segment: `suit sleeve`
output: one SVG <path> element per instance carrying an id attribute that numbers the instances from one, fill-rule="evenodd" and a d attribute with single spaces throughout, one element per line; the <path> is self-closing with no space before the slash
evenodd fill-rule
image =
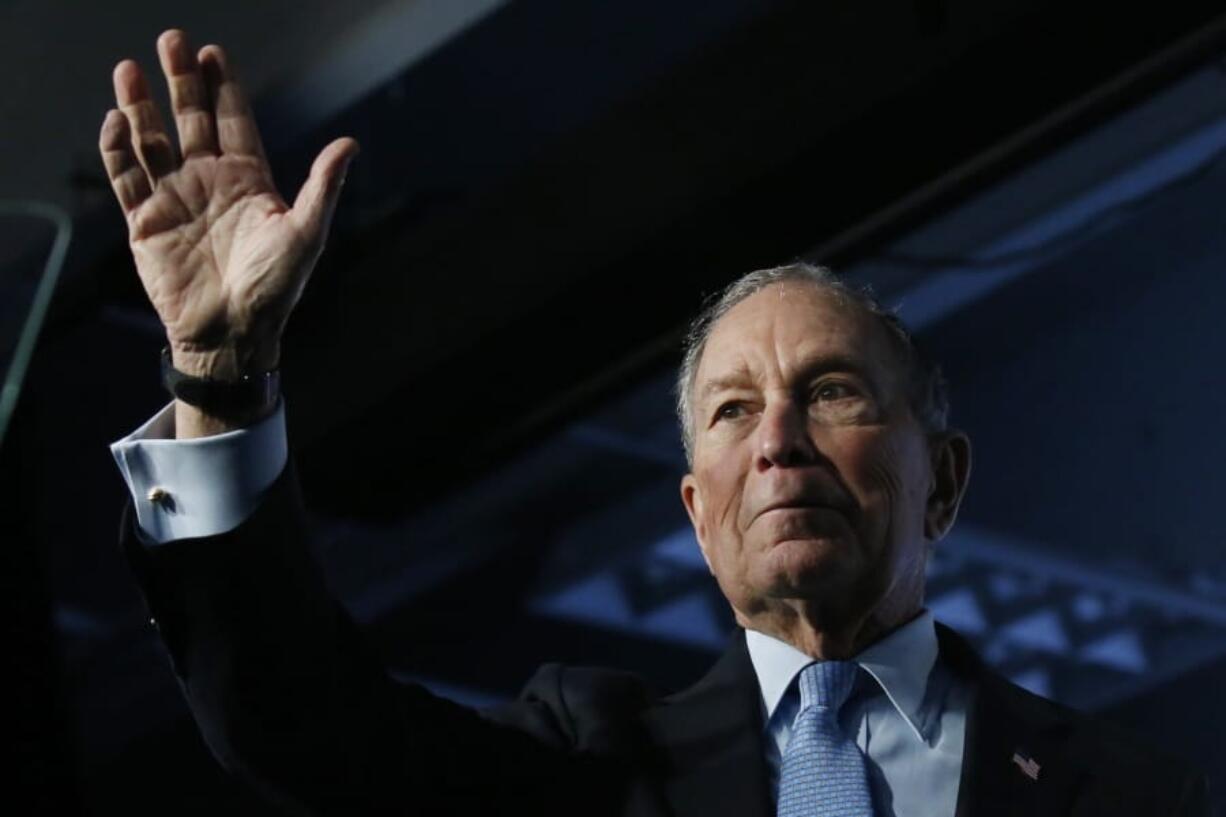
<path id="1" fill-rule="evenodd" d="M 528 808 L 540 813 L 560 813 L 569 797 L 604 774 L 591 759 L 573 751 L 560 714 L 538 698 L 521 702 L 514 717 L 496 722 L 414 686 L 392 680 L 345 611 L 330 595 L 311 553 L 292 462 L 275 482 L 257 510 L 237 527 L 221 534 L 150 546 L 142 537 L 129 504 L 122 522 L 121 541 L 202 735 L 218 761 L 291 813 L 473 813 Z"/>
<path id="2" fill-rule="evenodd" d="M 1213 817 L 1215 812 L 1211 804 L 1207 777 L 1203 774 L 1198 773 L 1187 776 L 1179 803 L 1173 814 L 1179 817 Z"/>

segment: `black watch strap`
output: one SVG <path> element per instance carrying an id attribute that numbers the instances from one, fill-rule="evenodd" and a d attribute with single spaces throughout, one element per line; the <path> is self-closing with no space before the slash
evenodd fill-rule
<path id="1" fill-rule="evenodd" d="M 242 376 L 238 381 L 223 381 L 191 376 L 174 368 L 168 347 L 164 347 L 161 354 L 161 372 L 163 385 L 174 397 L 217 417 L 241 417 L 257 412 L 275 401 L 280 391 L 280 371 L 276 370 Z"/>

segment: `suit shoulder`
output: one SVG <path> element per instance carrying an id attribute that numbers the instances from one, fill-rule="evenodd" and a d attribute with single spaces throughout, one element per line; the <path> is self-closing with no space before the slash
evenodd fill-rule
<path id="1" fill-rule="evenodd" d="M 987 696 L 986 706 L 1003 708 L 1006 720 L 1000 722 L 1021 733 L 1047 734 L 1064 746 L 1087 768 L 1124 775 L 1141 772 L 1146 776 L 1181 777 L 1195 773 L 1187 762 L 1156 746 L 1150 741 L 1097 715 L 1081 711 L 1034 693 L 1014 683 L 987 666 L 964 638 L 938 622 L 937 631 L 943 660 L 952 672 Z"/>
<path id="2" fill-rule="evenodd" d="M 1208 779 L 1204 772 L 1191 763 L 1139 734 L 1128 730 L 1097 715 L 1077 713 L 1075 735 L 1070 749 L 1083 767 L 1091 769 L 1098 780 L 1107 781 L 1121 792 L 1128 791 L 1140 802 L 1155 801 L 1155 813 L 1186 815 L 1209 815 Z"/>
<path id="3" fill-rule="evenodd" d="M 1169 779 L 1180 779 L 1199 774 L 1190 763 L 1142 736 L 1098 715 L 1072 711 L 1076 727 L 1077 745 L 1081 747 L 1082 752 L 1104 769 L 1110 769 L 1125 775 L 1136 774 L 1154 777 L 1160 775 Z"/>
<path id="4" fill-rule="evenodd" d="M 618 751 L 630 741 L 640 713 L 656 699 L 656 693 L 642 677 L 626 671 L 599 667 L 573 666 L 551 663 L 540 666 L 521 692 L 520 701 L 529 705 L 544 706 L 552 713 L 574 749 L 599 753 Z"/>
<path id="5" fill-rule="evenodd" d="M 1096 715 L 1085 713 L 1026 690 L 988 667 L 961 635 L 938 623 L 937 630 L 944 665 L 975 691 L 976 739 L 1000 753 L 1006 762 L 1015 749 L 1030 754 L 1041 763 L 1047 776 L 1057 769 L 1063 777 L 1080 781 L 1079 797 L 1086 803 L 1087 813 L 1196 815 L 1209 814 L 1206 776 L 1197 768 L 1144 738 Z"/>
<path id="6" fill-rule="evenodd" d="M 1007 692 L 1019 712 L 1033 723 L 1046 724 L 1048 734 L 1056 736 L 1063 749 L 1065 761 L 1089 774 L 1090 788 L 1108 787 L 1112 796 L 1135 806 L 1147 803 L 1152 805 L 1152 813 L 1200 815 L 1208 813 L 1207 777 L 1188 761 L 1157 745 L 1145 736 L 1129 730 L 1097 714 L 1083 712 L 1035 694 L 1001 678 L 997 681 Z"/>
<path id="7" fill-rule="evenodd" d="M 1142 735 L 1123 727 L 1100 715 L 1079 710 L 1038 695 L 1006 681 L 1013 689 L 1015 695 L 1026 699 L 1026 704 L 1033 713 L 1039 713 L 1053 723 L 1062 724 L 1068 735 L 1070 748 L 1078 752 L 1084 762 L 1103 771 L 1113 770 L 1123 774 L 1144 773 L 1151 777 L 1158 775 L 1181 777 L 1194 772 L 1191 764 L 1159 746 Z"/>

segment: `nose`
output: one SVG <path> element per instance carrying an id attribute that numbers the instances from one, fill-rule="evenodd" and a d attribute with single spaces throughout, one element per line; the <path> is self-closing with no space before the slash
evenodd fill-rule
<path id="1" fill-rule="evenodd" d="M 759 470 L 765 470 L 771 467 L 791 467 L 810 464 L 818 459 L 817 449 L 809 433 L 807 412 L 794 401 L 789 400 L 766 406 L 756 431 L 758 435 L 756 465 Z"/>

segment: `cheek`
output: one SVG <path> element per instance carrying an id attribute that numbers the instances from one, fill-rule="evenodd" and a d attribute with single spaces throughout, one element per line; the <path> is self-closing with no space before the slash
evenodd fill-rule
<path id="1" fill-rule="evenodd" d="M 924 465 L 927 455 L 909 435 L 893 435 L 884 437 L 865 447 L 859 456 L 861 477 L 854 482 L 864 491 L 861 503 L 866 512 L 865 522 L 876 534 L 890 540 L 910 537 L 918 530 L 922 531 L 923 508 L 926 494 Z"/>
<path id="2" fill-rule="evenodd" d="M 743 474 L 733 468 L 707 468 L 701 475 L 704 497 L 702 514 L 707 556 L 716 572 L 723 577 L 735 571 L 743 552 L 743 538 L 739 518 L 745 481 Z"/>
<path id="3" fill-rule="evenodd" d="M 737 524 L 742 501 L 745 478 L 743 471 L 729 464 L 724 466 L 709 468 L 704 475 L 706 501 L 704 505 L 704 517 L 710 533 L 727 535 L 738 531 Z"/>

